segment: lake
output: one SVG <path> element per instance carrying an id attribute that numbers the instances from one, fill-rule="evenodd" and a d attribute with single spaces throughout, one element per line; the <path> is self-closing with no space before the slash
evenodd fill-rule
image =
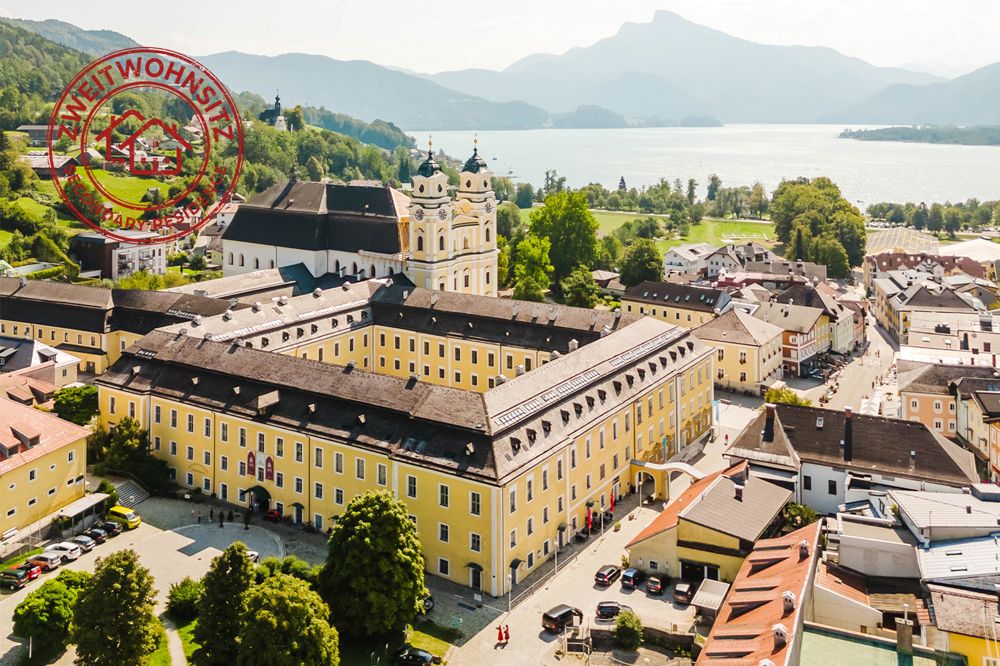
<path id="1" fill-rule="evenodd" d="M 545 169 L 555 169 L 574 188 L 594 181 L 614 189 L 623 175 L 629 187 L 653 184 L 662 178 L 696 178 L 703 197 L 709 173 L 717 173 L 726 187 L 761 181 L 770 192 L 783 178 L 831 176 L 848 199 L 862 207 L 878 201 L 933 202 L 1000 199 L 1000 147 L 862 141 L 836 138 L 844 125 L 743 125 L 716 128 L 657 128 L 578 130 L 564 129 L 479 132 L 479 149 L 497 175 L 510 173 L 537 186 L 543 183 Z M 434 147 L 463 160 L 471 153 L 474 132 L 433 131 Z M 410 132 L 421 147 L 426 146 L 427 132 Z"/>

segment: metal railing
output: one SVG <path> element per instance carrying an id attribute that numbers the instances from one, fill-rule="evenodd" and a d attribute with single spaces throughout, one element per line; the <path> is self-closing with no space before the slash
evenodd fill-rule
<path id="1" fill-rule="evenodd" d="M 510 601 L 510 609 L 512 609 L 522 602 L 535 591 L 550 580 L 557 572 L 554 566 L 543 574 L 534 582 L 528 587 L 520 591 L 517 595 L 512 597 Z M 581 550 L 558 560 L 559 564 L 564 567 L 570 564 L 577 558 L 581 551 Z"/>

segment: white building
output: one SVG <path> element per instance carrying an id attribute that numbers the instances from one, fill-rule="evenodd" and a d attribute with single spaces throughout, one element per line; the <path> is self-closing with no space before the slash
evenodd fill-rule
<path id="1" fill-rule="evenodd" d="M 664 273 L 675 271 L 696 273 L 706 267 L 706 258 L 714 252 L 714 248 L 707 243 L 698 243 L 678 246 L 670 249 L 664 254 Z"/>

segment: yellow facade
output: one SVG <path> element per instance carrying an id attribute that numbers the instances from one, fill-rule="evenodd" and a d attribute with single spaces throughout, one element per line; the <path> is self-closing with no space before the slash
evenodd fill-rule
<path id="1" fill-rule="evenodd" d="M 821 353 L 830 349 L 831 343 L 831 332 L 830 319 L 828 315 L 824 313 L 819 318 L 816 328 L 816 345 L 817 353 Z"/>
<path id="2" fill-rule="evenodd" d="M 780 333 L 762 345 L 752 345 L 702 338 L 705 343 L 716 350 L 715 366 L 716 370 L 715 383 L 721 388 L 737 391 L 745 391 L 758 393 L 762 384 L 781 377 L 782 355 L 782 337 Z"/>
<path id="3" fill-rule="evenodd" d="M 41 434 L 41 443 L 51 442 L 49 434 L 54 432 L 58 442 L 43 454 L 40 448 L 16 455 L 0 462 L 0 535 L 25 528 L 85 495 L 86 430 L 52 416 L 21 405 L 14 405 L 3 399 L 6 404 L 0 407 L 0 421 L 7 420 L 7 409 L 34 412 L 32 423 Z"/>
<path id="4" fill-rule="evenodd" d="M 168 463 L 178 483 L 244 506 L 262 499 L 271 507 L 325 530 L 355 496 L 367 490 L 385 488 L 406 503 L 420 531 L 428 571 L 464 585 L 475 585 L 492 594 L 505 594 L 511 562 L 522 562 L 513 570 L 515 583 L 547 560 L 558 545 L 586 526 L 586 508 L 607 506 L 612 492 L 621 496 L 638 480 L 631 461 L 665 462 L 686 445 L 707 434 L 712 427 L 713 351 L 697 347 L 665 373 L 649 374 L 645 390 L 630 397 L 565 441 L 547 444 L 546 454 L 498 485 L 402 460 L 346 442 L 322 440 L 290 424 L 280 427 L 189 404 L 182 399 L 139 393 L 99 383 L 102 424 L 108 426 L 129 415 L 149 429 L 152 453 Z M 278 352 L 343 365 L 348 341 L 354 339 L 354 361 L 374 372 L 408 379 L 412 373 L 428 383 L 477 392 L 488 391 L 499 374 L 513 379 L 522 370 L 529 373 L 552 359 L 546 351 L 373 324 L 316 340 L 289 343 Z M 255 486 L 264 489 L 267 496 L 247 494 Z M 248 464 L 251 452 L 258 469 Z M 260 459 L 271 460 L 261 468 Z"/>
<path id="5" fill-rule="evenodd" d="M 650 316 L 659 320 L 684 328 L 695 328 L 715 318 L 715 312 L 679 307 L 671 305 L 654 305 L 641 301 L 628 299 L 623 297 L 621 301 L 621 307 L 625 312 Z"/>
<path id="6" fill-rule="evenodd" d="M 685 520 L 682 517 L 677 526 L 677 557 L 680 563 L 688 562 L 718 567 L 719 579 L 730 582 L 734 580 L 744 559 L 740 552 L 740 539 Z"/>
<path id="7" fill-rule="evenodd" d="M 988 641 L 982 637 L 965 635 L 953 632 L 944 632 L 948 638 L 949 650 L 966 657 L 969 665 L 977 665 L 989 666 L 995 662 L 998 648 L 997 642 L 993 640 Z"/>

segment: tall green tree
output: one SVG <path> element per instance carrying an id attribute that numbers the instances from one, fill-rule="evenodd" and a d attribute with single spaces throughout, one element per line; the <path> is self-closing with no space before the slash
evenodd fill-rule
<path id="1" fill-rule="evenodd" d="M 40 587 L 30 593 L 14 610 L 13 621 L 14 634 L 24 639 L 31 639 L 36 650 L 44 655 L 55 654 L 65 646 L 69 639 L 74 606 L 77 598 L 78 591 L 67 586 L 56 578 L 45 581 Z"/>
<path id="2" fill-rule="evenodd" d="M 507 286 L 510 278 L 510 265 L 511 255 L 510 246 L 507 238 L 502 235 L 498 235 L 497 240 L 497 248 L 498 252 L 497 263 L 497 278 L 498 284 L 501 288 Z"/>
<path id="3" fill-rule="evenodd" d="M 663 259 L 652 240 L 646 239 L 639 239 L 628 248 L 622 262 L 620 279 L 625 286 L 633 286 L 647 280 L 661 280 L 663 276 Z"/>
<path id="4" fill-rule="evenodd" d="M 106 457 L 107 464 L 114 469 L 129 470 L 149 456 L 148 450 L 149 446 L 148 431 L 142 427 L 138 421 L 129 417 L 124 417 L 116 425 L 110 436 Z"/>
<path id="5" fill-rule="evenodd" d="M 75 603 L 73 623 L 73 641 L 77 647 L 76 663 L 80 666 L 141 666 L 156 648 L 161 624 L 154 614 L 155 591 L 153 578 L 148 570 L 140 564 L 136 552 L 129 549 L 115 552 L 98 562 L 93 578 L 81 591 Z"/>
<path id="6" fill-rule="evenodd" d="M 328 666 L 340 666 L 338 632 L 328 623 L 330 612 L 323 599 L 302 580 L 279 572 L 250 589 L 246 596 L 246 607 L 240 627 L 239 642 L 240 648 L 236 666 L 299 666 L 305 664 Z"/>
<path id="7" fill-rule="evenodd" d="M 76 387 L 64 387 L 56 392 L 54 398 L 54 411 L 62 418 L 78 425 L 87 425 L 99 411 L 97 386 L 87 385 Z"/>
<path id="8" fill-rule="evenodd" d="M 530 183 L 520 183 L 517 187 L 515 201 L 517 206 L 522 209 L 529 209 L 532 207 L 534 199 L 534 191 Z"/>
<path id="9" fill-rule="evenodd" d="M 749 198 L 747 204 L 751 216 L 761 219 L 767 211 L 769 206 L 769 200 L 766 192 L 763 186 L 760 182 L 755 182 L 751 189 Z"/>
<path id="10" fill-rule="evenodd" d="M 302 107 L 298 105 L 285 113 L 287 127 L 291 131 L 301 131 L 307 129 Z"/>
<path id="11" fill-rule="evenodd" d="M 507 238 L 511 238 L 515 229 L 522 225 L 522 220 L 519 208 L 513 204 L 506 202 L 497 206 L 497 233 Z"/>
<path id="12" fill-rule="evenodd" d="M 598 302 L 600 298 L 600 291 L 590 272 L 586 267 L 578 266 L 562 281 L 561 288 L 564 303 L 573 306 L 587 308 L 593 308 Z"/>
<path id="13" fill-rule="evenodd" d="M 514 280 L 514 298 L 519 300 L 542 301 L 549 286 L 554 269 L 549 259 L 551 244 L 548 238 L 538 236 L 530 233 L 517 244 L 515 262 L 513 266 Z"/>
<path id="14" fill-rule="evenodd" d="M 721 179 L 715 174 L 711 174 L 708 182 L 706 200 L 709 201 L 714 201 L 721 187 Z"/>
<path id="15" fill-rule="evenodd" d="M 558 250 L 550 259 L 554 269 L 554 276 L 557 282 L 563 279 L 578 265 L 592 266 L 597 258 L 597 237 L 598 223 L 589 209 L 586 196 L 583 192 L 561 191 L 546 197 L 544 206 L 530 213 L 530 228 L 532 233 L 548 239 Z"/>
<path id="16" fill-rule="evenodd" d="M 199 621 L 194 630 L 194 639 L 200 646 L 192 656 L 192 662 L 197 666 L 232 666 L 240 655 L 239 631 L 247 606 L 246 596 L 254 581 L 253 567 L 245 545 L 240 541 L 229 546 L 213 560 L 208 571 L 202 580 L 204 589 L 198 604 Z"/>
<path id="17" fill-rule="evenodd" d="M 325 175 L 325 168 L 317 157 L 316 155 L 311 155 L 306 162 L 306 170 L 310 181 L 319 182 Z"/>
<path id="18" fill-rule="evenodd" d="M 808 260 L 809 256 L 809 250 L 807 240 L 807 233 L 801 225 L 797 225 L 792 233 L 792 238 L 786 256 L 791 259 L 797 261 Z"/>
<path id="19" fill-rule="evenodd" d="M 332 529 L 328 544 L 328 557 L 319 577 L 319 592 L 330 607 L 334 623 L 342 633 L 366 636 L 401 629 L 416 616 L 427 593 L 424 583 L 424 561 L 416 527 L 409 517 L 405 505 L 386 491 L 368 492 L 353 499 Z"/>
<path id="20" fill-rule="evenodd" d="M 695 203 L 697 194 L 697 188 L 698 182 L 693 178 L 689 178 L 687 182 L 687 186 L 686 197 L 689 205 L 693 205 Z"/>
<path id="21" fill-rule="evenodd" d="M 943 207 L 939 204 L 935 203 L 930 207 L 927 222 L 927 229 L 932 232 L 936 233 L 942 230 L 944 223 Z"/>
<path id="22" fill-rule="evenodd" d="M 610 270 L 615 270 L 618 266 L 624 253 L 625 249 L 621 241 L 614 235 L 609 234 L 600 239 L 600 249 L 598 261 L 598 267 Z"/>

